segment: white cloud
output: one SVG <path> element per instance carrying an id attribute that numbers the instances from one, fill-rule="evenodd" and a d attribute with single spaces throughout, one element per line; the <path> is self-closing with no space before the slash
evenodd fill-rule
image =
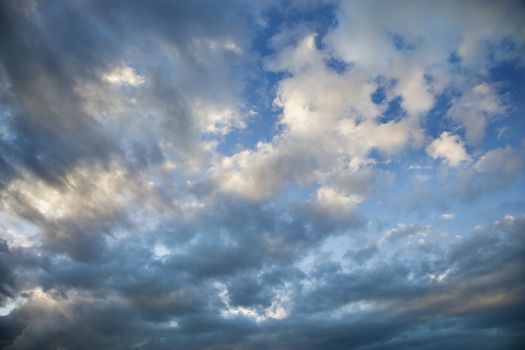
<path id="1" fill-rule="evenodd" d="M 448 132 L 443 132 L 438 138 L 433 141 L 427 146 L 426 151 L 431 157 L 435 159 L 440 158 L 444 160 L 449 166 L 456 167 L 462 163 L 467 161 L 469 157 L 465 149 L 464 145 L 459 136 L 452 134 Z"/>
<path id="2" fill-rule="evenodd" d="M 396 86 L 395 91 L 397 93 L 403 98 L 402 105 L 409 115 L 418 115 L 426 112 L 430 110 L 434 103 L 434 98 L 430 91 L 424 78 L 424 71 L 420 70 L 416 70 L 405 75 L 400 80 L 398 86 Z"/>
<path id="3" fill-rule="evenodd" d="M 431 274 L 429 275 L 431 279 L 436 281 L 439 283 L 443 283 L 453 270 L 452 268 L 449 268 L 447 269 L 441 273 Z"/>
<path id="4" fill-rule="evenodd" d="M 470 5 L 446 6 L 408 1 L 392 4 L 381 2 L 345 2 L 338 8 L 338 26 L 322 39 L 325 46 L 321 48 L 315 42 L 320 38 L 303 27 L 282 30 L 271 42 L 278 52 L 266 62 L 266 69 L 290 74 L 278 84 L 274 105 L 283 110 L 279 122 L 283 128 L 281 132 L 263 147 L 243 151 L 223 159 L 234 167 L 215 166 L 214 174 L 223 188 L 251 198 L 259 198 L 276 194 L 288 181 L 301 182 L 317 181 L 330 185 L 331 178 L 326 173 L 356 172 L 375 163 L 370 154 L 373 149 L 389 158 L 394 157 L 408 146 L 420 147 L 425 137 L 422 120 L 444 90 L 451 87 L 462 92 L 461 97 L 455 100 L 448 116 L 465 128 L 466 140 L 470 145 L 481 140 L 487 126 L 493 118 L 505 110 L 501 98 L 494 87 L 480 80 L 480 75 L 471 74 L 469 69 L 488 63 L 488 53 L 478 48 L 479 60 L 461 62 L 466 68 L 464 77 L 459 77 L 449 62 L 450 56 L 458 51 L 466 57 L 478 43 L 496 43 L 505 36 L 520 43 L 521 38 L 517 22 L 503 20 L 506 14 L 513 12 L 513 6 L 486 3 L 473 13 Z M 434 158 L 441 158 L 454 167 L 469 159 L 463 143 L 456 135 L 444 133 L 427 147 L 427 153 Z M 386 109 L 388 102 L 401 97 L 401 106 L 405 113 L 400 119 L 379 122 L 379 118 Z M 326 60 L 335 57 L 349 64 L 348 69 L 338 73 L 326 65 Z M 438 27 L 418 14 L 429 9 L 442 24 Z M 385 88 L 385 100 L 379 104 L 373 103 L 372 96 L 379 87 Z M 495 21 L 502 27 L 497 30 L 488 24 Z"/>
<path id="5" fill-rule="evenodd" d="M 351 195 L 343 193 L 335 188 L 326 186 L 318 189 L 316 196 L 316 200 L 319 205 L 324 208 L 331 211 L 338 212 L 350 211 L 354 210 L 355 206 L 361 202 L 362 198 L 355 195 Z"/>
<path id="6" fill-rule="evenodd" d="M 381 78 L 398 82 L 389 88 L 389 97 L 402 96 L 402 106 L 409 116 L 420 119 L 432 108 L 437 97 L 449 87 L 463 94 L 454 103 L 448 116 L 465 128 L 467 143 L 476 144 L 482 139 L 487 125 L 498 115 L 506 110 L 496 90 L 485 82 L 486 67 L 494 62 L 522 58 L 522 50 L 525 44 L 522 29 L 523 8 L 511 1 L 480 2 L 473 11 L 471 2 L 441 2 L 437 3 L 406 0 L 394 2 L 368 1 L 342 1 L 338 13 L 338 26 L 328 34 L 325 41 L 329 53 L 351 64 L 352 68 L 368 76 L 369 80 Z M 463 74 L 457 74 L 457 69 L 449 60 L 452 55 L 459 55 Z M 502 40 L 510 40 L 516 45 L 512 48 L 502 47 Z M 433 14 L 431 19 L 420 14 L 429 12 Z"/>
<path id="7" fill-rule="evenodd" d="M 270 320 L 279 320 L 288 317 L 290 305 L 290 295 L 285 291 L 278 291 L 272 298 L 271 305 L 261 310 L 252 307 L 232 306 L 230 302 L 230 297 L 227 289 L 225 285 L 217 282 L 215 285 L 218 291 L 218 295 L 221 301 L 225 305 L 221 312 L 222 317 L 230 317 L 243 316 L 254 320 L 258 323 L 264 322 Z"/>
<path id="8" fill-rule="evenodd" d="M 143 77 L 137 74 L 134 69 L 128 66 L 124 66 L 115 69 L 103 75 L 103 79 L 112 84 L 118 86 L 126 85 L 135 86 L 143 85 L 145 81 Z"/>
<path id="9" fill-rule="evenodd" d="M 453 213 L 443 213 L 441 216 L 444 221 L 450 221 L 454 219 L 455 218 L 455 214 Z"/>
<path id="10" fill-rule="evenodd" d="M 327 66 L 325 61 L 326 53 L 314 46 L 314 35 L 307 35 L 296 44 L 285 48 L 268 62 L 268 67 L 274 70 L 286 71 L 292 74 L 279 83 L 274 104 L 282 109 L 280 121 L 283 130 L 268 143 L 259 143 L 255 150 L 244 150 L 218 161 L 213 172 L 221 187 L 249 198 L 260 198 L 275 194 L 288 182 L 307 183 L 318 181 L 328 185 L 343 173 L 355 174 L 375 161 L 368 156 L 373 149 L 388 157 L 394 156 L 411 143 L 418 144 L 422 134 L 417 120 L 408 118 L 397 121 L 380 122 L 378 118 L 386 108 L 386 104 L 375 104 L 371 97 L 378 87 L 378 83 L 356 69 L 339 74 Z"/>

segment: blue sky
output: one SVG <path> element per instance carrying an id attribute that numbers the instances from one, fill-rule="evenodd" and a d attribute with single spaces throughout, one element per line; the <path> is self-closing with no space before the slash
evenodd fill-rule
<path id="1" fill-rule="evenodd" d="M 525 7 L 521 1 L 358 1 L 342 0 L 274 1 L 74 1 L 6 0 L 0 7 L 0 349 L 319 349 L 515 349 L 524 341 L 525 239 Z"/>

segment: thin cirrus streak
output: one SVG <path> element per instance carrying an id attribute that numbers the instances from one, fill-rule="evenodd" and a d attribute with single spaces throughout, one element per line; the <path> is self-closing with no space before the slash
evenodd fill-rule
<path id="1" fill-rule="evenodd" d="M 79 1 L 3 0 L 0 6 L 0 349 L 518 349 L 525 340 L 525 175 L 525 84 L 525 7 L 521 1 L 352 1 L 342 0 L 280 1 Z"/>

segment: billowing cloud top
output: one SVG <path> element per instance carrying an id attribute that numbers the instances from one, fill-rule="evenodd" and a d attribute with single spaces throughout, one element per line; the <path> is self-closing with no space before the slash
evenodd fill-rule
<path id="1" fill-rule="evenodd" d="M 525 7 L 522 1 L 322 1 L 129 1 L 3 0 L 0 7 L 0 349 L 516 349 L 525 342 L 525 62 Z"/>

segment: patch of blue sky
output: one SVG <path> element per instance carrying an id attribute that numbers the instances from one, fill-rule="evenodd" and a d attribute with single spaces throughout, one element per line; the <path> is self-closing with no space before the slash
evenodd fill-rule
<path id="1" fill-rule="evenodd" d="M 381 222 L 389 222 L 393 224 L 400 221 L 420 225 L 437 225 L 455 234 L 470 233 L 475 226 L 480 224 L 485 225 L 505 215 L 520 215 L 523 210 L 523 205 L 519 205 L 525 196 L 525 176 L 519 176 L 512 180 L 499 183 L 489 182 L 484 174 L 470 172 L 470 178 L 466 177 L 468 169 L 448 169 L 440 164 L 439 160 L 429 161 L 429 157 L 417 152 L 408 152 L 398 161 L 382 167 L 395 174 L 395 182 L 389 186 L 381 187 L 360 206 L 360 210 L 365 216 Z M 447 214 L 452 214 L 452 219 L 447 218 Z M 506 203 L 515 204 L 514 206 L 506 205 Z M 464 185 L 459 181 L 465 181 Z"/>
<path id="2" fill-rule="evenodd" d="M 402 51 L 411 51 L 417 48 L 417 42 L 409 42 L 406 38 L 399 34 L 391 32 L 388 33 L 388 34 L 391 41 L 393 45 L 397 50 Z"/>
<path id="3" fill-rule="evenodd" d="M 398 121 L 404 118 L 406 114 L 402 107 L 402 97 L 396 96 L 388 102 L 387 107 L 384 113 L 378 118 L 378 122 L 382 123 L 386 123 L 390 121 Z M 381 98 L 380 94 L 378 97 L 375 93 L 371 96 L 374 101 L 374 94 L 375 98 L 379 100 Z"/>
<path id="4" fill-rule="evenodd" d="M 343 74 L 348 71 L 351 67 L 351 64 L 340 59 L 338 59 L 334 57 L 330 57 L 324 60 L 327 67 L 331 68 L 334 71 L 339 74 Z"/>
<path id="5" fill-rule="evenodd" d="M 381 84 L 371 96 L 372 102 L 374 102 L 376 104 L 381 104 L 386 101 L 387 95 L 387 88 Z"/>
<path id="6" fill-rule="evenodd" d="M 497 82 L 497 87 L 499 92 L 504 98 L 505 103 L 509 106 L 503 118 L 498 118 L 491 126 L 492 132 L 489 131 L 488 135 L 496 136 L 494 140 L 489 140 L 488 146 L 492 146 L 492 142 L 499 141 L 495 144 L 500 146 L 503 142 L 508 141 L 515 143 L 524 138 L 525 132 L 525 99 L 522 97 L 525 96 L 525 67 L 518 62 L 510 61 L 494 67 L 490 70 L 491 81 Z"/>
<path id="7" fill-rule="evenodd" d="M 433 139 L 437 138 L 444 131 L 455 131 L 457 127 L 450 118 L 447 117 L 447 112 L 452 105 L 452 102 L 455 97 L 459 97 L 459 95 L 453 91 L 447 90 L 442 94 L 438 95 L 435 99 L 433 107 L 429 111 L 422 120 L 422 126 L 426 131 L 427 134 Z"/>
<path id="8" fill-rule="evenodd" d="M 222 138 L 217 148 L 219 152 L 226 155 L 230 155 L 237 152 L 240 148 L 245 149 L 254 149 L 259 142 L 269 142 L 279 131 L 278 119 L 282 111 L 273 104 L 273 96 L 275 96 L 277 84 L 286 74 L 260 71 L 257 79 L 254 79 L 248 83 L 244 93 L 244 99 L 246 107 L 244 119 L 246 124 L 246 128 L 234 129 Z"/>

